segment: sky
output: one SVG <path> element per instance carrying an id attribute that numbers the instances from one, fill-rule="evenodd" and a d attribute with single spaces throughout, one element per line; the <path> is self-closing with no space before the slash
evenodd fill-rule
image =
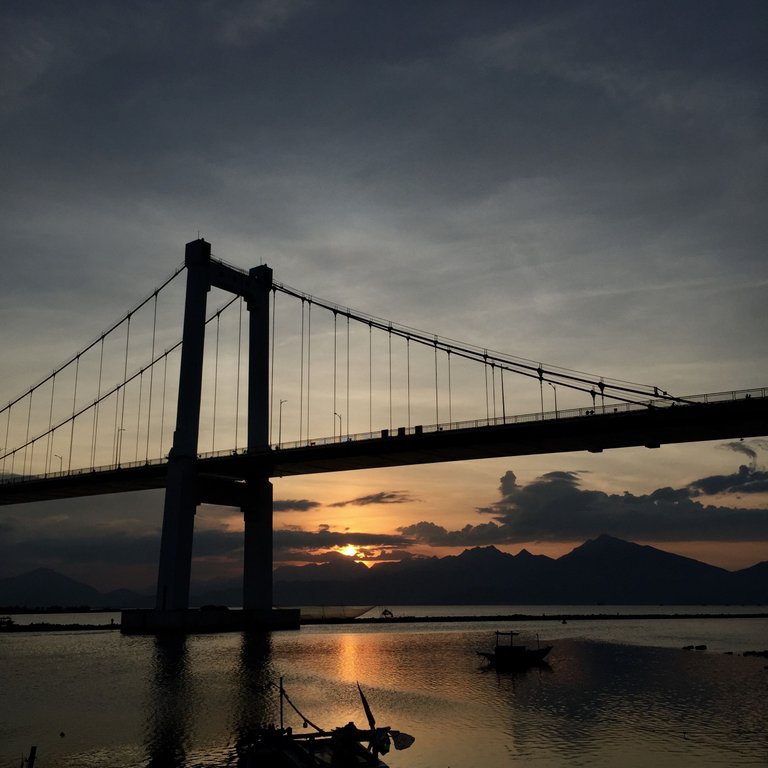
<path id="1" fill-rule="evenodd" d="M 218 257 L 242 268 L 268 263 L 278 281 L 324 299 L 435 334 L 553 365 L 656 386 L 680 396 L 768 386 L 767 121 L 764 48 L 768 11 L 765 2 L 388 2 L 75 2 L 7 2 L 2 5 L 0 249 L 0 400 L 8 403 L 152 293 L 183 261 L 184 244 L 202 235 Z M 557 556 L 604 532 L 736 570 L 768 558 L 768 437 L 710 443 L 478 461 L 274 480 L 276 561 L 320 562 L 353 553 L 369 562 L 458 552 L 482 544 Z M 0 577 L 45 565 L 104 589 L 151 587 L 155 579 L 163 493 L 138 493 L 0 508 Z M 242 524 L 238 510 L 202 505 L 196 516 L 194 580 L 231 578 L 241 569 Z M 284 440 L 297 439 L 299 397 L 294 382 L 272 396 L 284 400 Z M 505 407 L 514 414 L 536 411 L 539 393 L 521 386 Z M 285 336 L 285 350 L 299 337 L 295 311 Z M 336 426 L 331 413 L 315 430 L 328 436 Z M 368 429 L 345 412 L 348 431 Z"/>

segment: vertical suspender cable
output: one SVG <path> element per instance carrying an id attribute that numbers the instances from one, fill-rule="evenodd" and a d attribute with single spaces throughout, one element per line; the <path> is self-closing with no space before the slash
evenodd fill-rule
<path id="1" fill-rule="evenodd" d="M 335 422 L 337 411 L 337 314 L 335 310 L 333 311 L 334 327 L 333 352 L 333 413 L 332 417 L 333 421 L 333 434 L 335 438 L 336 430 Z M 339 430 L 339 437 L 341 437 L 341 424 Z"/>
<path id="2" fill-rule="evenodd" d="M 439 424 L 439 392 L 438 369 L 437 340 L 435 337 L 434 344 L 435 375 L 435 408 L 436 408 L 435 425 Z"/>
<path id="3" fill-rule="evenodd" d="M 491 363 L 492 394 L 493 410 L 494 423 L 496 419 L 496 394 L 495 371 L 495 364 Z"/>
<path id="4" fill-rule="evenodd" d="M 408 428 L 410 431 L 411 423 L 411 411 L 410 388 L 410 337 L 406 336 L 407 365 L 407 416 Z"/>
<path id="5" fill-rule="evenodd" d="M 3 452 L 3 464 L 2 468 L 3 474 L 5 474 L 6 458 L 8 454 L 8 441 L 9 437 L 10 417 L 12 405 L 7 406 L 7 418 L 5 436 Z"/>
<path id="6" fill-rule="evenodd" d="M 118 387 L 115 392 L 115 413 L 114 424 L 113 447 L 113 464 L 117 465 L 117 459 L 119 428 L 118 426 L 119 422 L 120 389 L 119 387 Z"/>
<path id="7" fill-rule="evenodd" d="M 372 325 L 369 321 L 369 433 L 372 433 Z"/>
<path id="8" fill-rule="evenodd" d="M 116 464 L 119 466 L 121 461 L 122 447 L 122 433 L 124 429 L 125 404 L 127 387 L 126 385 L 127 379 L 128 358 L 130 338 L 131 318 L 130 312 L 127 317 L 127 322 L 126 343 L 124 365 L 124 377 L 122 387 L 122 400 L 120 422 L 120 428 L 118 429 L 116 442 L 117 442 Z"/>
<path id="9" fill-rule="evenodd" d="M 212 436 L 211 451 L 215 453 L 215 436 L 216 426 L 217 404 L 218 376 L 219 345 L 220 333 L 220 310 L 216 316 L 217 323 L 216 326 L 215 363 L 214 380 L 213 414 Z"/>
<path id="10" fill-rule="evenodd" d="M 141 422 L 141 412 L 143 393 L 143 386 L 144 368 L 140 372 L 139 397 L 138 406 L 135 448 L 135 457 L 134 461 L 138 462 L 139 435 Z"/>
<path id="11" fill-rule="evenodd" d="M 101 389 L 103 369 L 104 341 L 104 335 L 102 334 L 100 345 L 100 356 L 99 371 L 97 389 L 97 395 L 94 412 L 94 419 L 92 444 L 91 467 L 95 468 L 98 436 L 98 426 L 101 396 Z"/>
<path id="12" fill-rule="evenodd" d="M 163 390 L 161 412 L 160 442 L 159 445 L 159 454 L 162 458 L 163 454 L 164 425 L 166 398 L 167 370 L 168 354 L 167 350 L 164 356 Z"/>
<path id="13" fill-rule="evenodd" d="M 308 442 L 310 438 L 310 404 L 311 390 L 310 386 L 311 362 L 311 317 L 312 303 L 310 300 L 308 308 L 308 331 L 307 354 L 307 424 L 306 435 Z"/>
<path id="14" fill-rule="evenodd" d="M 71 471 L 72 454 L 74 438 L 74 430 L 76 407 L 76 403 L 79 369 L 79 364 L 80 356 L 78 355 L 76 359 L 75 378 L 73 396 L 73 413 L 71 423 L 70 441 L 68 463 L 68 471 Z"/>
<path id="15" fill-rule="evenodd" d="M 149 451 L 152 405 L 153 386 L 156 336 L 157 314 L 157 307 L 158 293 L 156 290 L 154 298 L 153 329 L 151 357 L 149 390 L 146 441 L 145 460 L 148 464 L 149 456 Z"/>
<path id="16" fill-rule="evenodd" d="M 52 440 L 52 426 L 53 420 L 52 418 L 55 388 L 56 374 L 54 373 L 52 380 L 51 400 L 50 401 L 49 414 L 48 437 L 46 449 L 45 468 L 45 475 L 49 474 Z"/>
<path id="17" fill-rule="evenodd" d="M 346 412 L 346 434 L 350 435 L 349 426 L 349 397 L 350 375 L 350 319 L 348 314 L 347 316 L 346 339 L 346 402 L 345 406 Z"/>
<path id="18" fill-rule="evenodd" d="M 488 379 L 487 372 L 488 374 L 487 349 L 484 353 L 484 365 L 485 387 L 486 413 L 486 422 L 488 422 L 490 418 L 489 400 L 488 391 Z"/>
<path id="19" fill-rule="evenodd" d="M 506 423 L 505 393 L 504 386 L 504 369 L 503 367 L 500 369 L 501 383 L 502 411 L 503 423 Z"/>
<path id="20" fill-rule="evenodd" d="M 540 362 L 537 370 L 539 378 L 540 386 L 541 408 L 541 416 L 543 421 L 544 415 L 543 387 L 543 370 Z"/>
<path id="21" fill-rule="evenodd" d="M 392 412 L 392 348 L 391 325 L 388 334 L 389 365 L 389 429 L 391 433 L 393 427 Z"/>
<path id="22" fill-rule="evenodd" d="M 449 348 L 447 351 L 448 379 L 448 396 L 449 414 L 449 424 L 452 424 L 452 397 L 451 374 L 451 351 Z"/>
<path id="23" fill-rule="evenodd" d="M 27 458 L 27 445 L 29 441 L 30 426 L 31 420 L 32 401 L 34 389 L 30 389 L 29 394 L 29 401 L 27 423 L 25 443 L 23 459 L 23 467 L 22 474 L 26 476 Z"/>
<path id="24" fill-rule="evenodd" d="M 236 394 L 235 437 L 235 442 L 234 449 L 236 453 L 238 446 L 239 423 L 240 390 L 241 380 L 241 351 L 243 298 L 241 295 L 239 301 L 238 339 L 237 366 Z M 274 343 L 273 348 L 274 351 Z"/>
<path id="25" fill-rule="evenodd" d="M 303 297 L 301 300 L 301 339 L 300 362 L 300 387 L 299 410 L 299 443 L 302 439 L 303 421 L 303 404 L 304 396 L 303 392 L 304 382 L 304 340 L 305 332 L 304 327 L 305 323 L 304 316 L 304 307 L 305 301 Z"/>
<path id="26" fill-rule="evenodd" d="M 275 400 L 274 395 L 274 372 L 275 368 L 274 363 L 275 355 L 276 311 L 276 290 L 273 285 L 272 290 L 272 313 L 271 336 L 271 349 L 270 372 L 270 396 L 269 441 L 271 444 L 273 429 L 274 404 Z"/>

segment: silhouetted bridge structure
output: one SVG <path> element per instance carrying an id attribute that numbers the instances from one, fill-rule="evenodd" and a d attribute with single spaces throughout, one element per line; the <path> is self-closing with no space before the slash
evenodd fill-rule
<path id="1" fill-rule="evenodd" d="M 598 452 L 609 449 L 633 447 L 657 448 L 664 444 L 755 437 L 768 433 L 768 393 L 764 388 L 688 397 L 685 404 L 673 407 L 668 404 L 610 408 L 606 410 L 574 409 L 565 412 L 512 416 L 493 424 L 480 420 L 449 424 L 400 428 L 394 432 L 367 433 L 284 444 L 257 451 L 221 451 L 197 456 L 197 483 L 200 502 L 241 507 L 242 482 L 249 477 L 279 477 L 457 461 L 581 451 Z M 167 459 L 145 461 L 19 480 L 0 486 L 0 505 L 164 488 L 167 480 Z"/>
<path id="2" fill-rule="evenodd" d="M 166 488 L 156 610 L 145 627 L 186 626 L 195 509 L 200 502 L 240 507 L 244 516 L 244 607 L 264 625 L 272 625 L 272 478 L 299 475 L 512 456 L 609 449 L 768 435 L 768 391 L 764 388 L 686 397 L 674 396 L 654 386 L 630 383 L 535 362 L 448 339 L 342 307 L 274 282 L 266 265 L 245 272 L 211 257 L 210 244 L 200 240 L 187 244 L 184 266 L 121 320 L 0 411 L 6 422 L 0 481 L 0 505 Z M 159 298 L 186 269 L 182 339 L 162 349 Z M 277 294 L 300 303 L 300 323 L 290 313 L 280 318 L 301 349 L 275 355 L 277 349 L 288 350 L 275 338 Z M 533 386 L 538 408 L 523 415 L 510 415 L 507 404 L 510 376 L 519 394 L 525 381 Z M 208 316 L 207 296 L 213 287 L 235 297 Z M 297 439 L 283 440 L 283 406 L 294 404 L 293 430 Z M 238 341 L 229 351 L 221 343 L 222 329 L 231 315 L 237 317 L 229 334 Z M 169 385 L 168 366 L 178 356 L 178 388 Z M 276 382 L 274 373 L 292 357 L 293 373 Z M 174 394 L 176 401 L 172 446 L 166 424 Z M 558 393 L 572 397 L 577 404 L 558 408 Z M 326 427 L 325 436 L 316 436 L 318 413 Z M 152 319 L 141 332 L 139 319 L 143 310 Z M 545 409 L 545 390 L 554 401 L 554 410 Z M 203 431 L 212 451 L 200 451 Z M 137 368 L 132 363 L 136 347 L 143 358 Z M 465 418 L 484 404 L 484 416 Z M 244 391 L 248 409 L 239 410 Z M 206 343 L 216 354 L 205 358 Z M 367 419 L 365 431 L 352 429 Z M 213 415 L 202 430 L 201 417 Z"/>

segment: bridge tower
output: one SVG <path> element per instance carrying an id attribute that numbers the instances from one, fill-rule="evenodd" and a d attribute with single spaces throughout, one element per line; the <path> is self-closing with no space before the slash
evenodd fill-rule
<path id="1" fill-rule="evenodd" d="M 248 452 L 268 449 L 269 435 L 269 315 L 272 270 L 264 264 L 245 273 L 211 259 L 211 245 L 202 239 L 186 244 L 185 259 L 187 277 L 177 414 L 172 448 L 169 454 L 155 613 L 185 612 L 189 604 L 193 533 L 196 507 L 204 500 L 233 504 L 231 490 L 219 499 L 197 471 L 198 434 L 199 430 L 207 295 L 214 286 L 244 298 L 249 314 L 248 369 L 249 378 L 247 430 Z M 272 486 L 268 476 L 249 476 L 241 483 L 237 483 L 236 502 L 243 512 L 245 525 L 243 606 L 246 611 L 272 611 Z"/>

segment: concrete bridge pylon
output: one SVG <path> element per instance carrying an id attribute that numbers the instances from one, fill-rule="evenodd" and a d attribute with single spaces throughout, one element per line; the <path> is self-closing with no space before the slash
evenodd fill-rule
<path id="1" fill-rule="evenodd" d="M 239 501 L 244 517 L 243 611 L 207 614 L 189 610 L 191 566 L 195 514 L 205 492 L 204 479 L 199 476 L 197 465 L 207 298 L 212 286 L 243 297 L 249 314 L 247 452 L 262 452 L 269 449 L 269 316 L 272 270 L 264 264 L 245 273 L 211 259 L 211 245 L 202 238 L 186 244 L 185 263 L 187 274 L 176 424 L 168 463 L 155 610 L 123 613 L 123 632 L 153 632 L 163 630 L 199 631 L 298 626 L 298 611 L 273 611 L 272 606 L 272 485 L 268 475 L 249 475 L 240 486 Z"/>

